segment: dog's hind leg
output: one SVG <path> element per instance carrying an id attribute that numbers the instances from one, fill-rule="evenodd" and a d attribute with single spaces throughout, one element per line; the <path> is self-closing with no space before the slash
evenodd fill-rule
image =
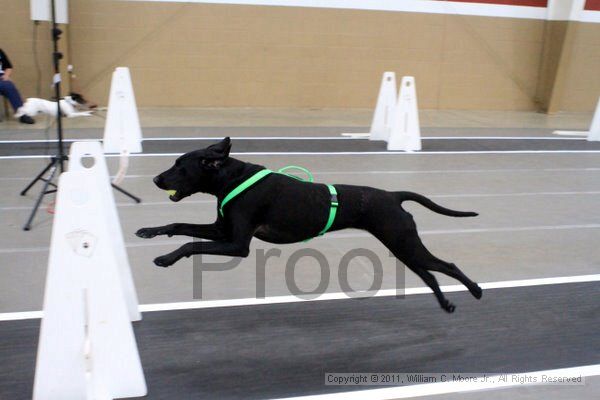
<path id="1" fill-rule="evenodd" d="M 450 302 L 444 295 L 440 288 L 436 278 L 431 273 L 424 269 L 420 267 L 414 267 L 408 264 L 408 267 L 418 275 L 432 290 L 442 309 L 449 313 L 453 313 L 455 310 L 455 305 Z"/>
<path id="2" fill-rule="evenodd" d="M 428 269 L 434 271 L 442 273 L 451 277 L 461 282 L 477 300 L 482 297 L 482 290 L 477 283 L 474 282 L 465 275 L 455 264 L 451 263 L 441 260 L 430 254 L 431 257 L 429 262 L 427 263 Z"/>
<path id="3" fill-rule="evenodd" d="M 436 278 L 429 271 L 441 272 L 458 280 L 465 285 L 476 298 L 481 298 L 481 289 L 461 272 L 454 264 L 447 263 L 433 256 L 423 244 L 419 236 L 413 219 L 411 215 L 402 211 L 395 212 L 390 210 L 386 219 L 374 219 L 377 223 L 368 224 L 367 230 L 383 243 L 395 256 L 404 263 L 424 281 L 433 291 L 441 307 L 448 312 L 453 312 L 455 308 L 445 297 L 440 288 Z"/>
<path id="4" fill-rule="evenodd" d="M 427 261 L 429 253 L 422 243 L 418 235 L 414 221 L 410 215 L 401 215 L 399 211 L 391 211 L 386 219 L 379 219 L 377 224 L 372 224 L 366 229 L 383 243 L 392 253 L 396 257 L 423 280 L 432 290 L 436 297 L 442 309 L 450 313 L 454 311 L 455 306 L 448 301 L 443 294 L 435 277 L 427 271 Z"/>
<path id="5" fill-rule="evenodd" d="M 482 289 L 462 272 L 455 264 L 447 262 L 436 257 L 426 248 L 418 237 L 418 244 L 416 242 L 412 258 L 418 263 L 418 265 L 422 268 L 429 271 L 439 272 L 457 280 L 464 285 L 475 298 L 480 299 L 482 296 Z"/>

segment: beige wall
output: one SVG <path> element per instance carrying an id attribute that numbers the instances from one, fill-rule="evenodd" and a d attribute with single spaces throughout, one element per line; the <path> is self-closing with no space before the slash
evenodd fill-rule
<path id="1" fill-rule="evenodd" d="M 547 21 L 545 26 L 544 41 L 543 45 L 537 89 L 538 89 L 536 97 L 542 110 L 547 110 L 551 108 L 550 105 L 552 96 L 555 91 L 555 87 L 556 79 L 561 62 L 564 49 L 567 47 L 565 44 L 568 29 L 571 23 L 566 21 Z"/>
<path id="2" fill-rule="evenodd" d="M 551 111 L 579 111 L 584 110 L 589 111 L 594 109 L 600 95 L 600 23 L 570 23 L 568 35 L 565 48 L 562 53 L 561 67 L 556 76 L 555 92 L 551 99 Z"/>
<path id="3" fill-rule="evenodd" d="M 158 106 L 221 106 L 372 107 L 383 70 L 394 70 L 398 75 L 416 75 L 421 108 L 533 109 L 543 32 L 542 21 L 348 10 L 171 3 L 111 3 L 80 0 L 73 2 L 71 32 L 72 61 L 78 66 L 84 87 L 101 102 L 105 100 L 110 70 L 117 65 L 131 66 L 140 104 Z"/>
<path id="4" fill-rule="evenodd" d="M 52 45 L 49 24 L 41 23 L 36 28 L 30 18 L 29 1 L 19 0 L 0 0 L 0 47 L 6 52 L 14 67 L 12 80 L 18 84 L 23 96 L 28 97 L 38 96 L 47 97 L 51 96 L 52 60 Z M 34 56 L 34 43 L 37 47 L 38 65 Z"/>
<path id="5" fill-rule="evenodd" d="M 558 66 L 542 62 L 549 51 L 557 59 L 561 59 L 560 46 L 548 44 L 548 22 L 538 20 L 373 11 L 180 3 L 132 2 L 100 0 L 70 0 L 69 55 L 79 78 L 79 88 L 94 100 L 105 104 L 113 67 L 130 66 L 139 106 L 373 107 L 382 71 L 393 70 L 397 75 L 416 75 L 420 108 L 514 110 L 532 110 L 546 108 Z M 580 56 L 569 65 L 568 73 L 578 84 L 564 91 L 563 108 L 573 110 L 593 109 L 590 99 L 596 95 L 586 89 L 586 81 L 600 79 L 589 67 L 598 62 L 597 38 L 587 27 L 577 32 L 586 40 L 574 42 L 575 54 L 582 54 L 591 47 L 597 46 L 594 55 Z M 19 28 L 2 44 L 22 67 L 19 83 L 26 95 L 33 95 L 30 42 L 31 28 L 26 0 L 3 0 L 20 10 L 14 18 L 1 17 Z M 600 29 L 600 24 L 583 24 L 595 29 Z M 46 73 L 44 87 L 50 84 Z"/>

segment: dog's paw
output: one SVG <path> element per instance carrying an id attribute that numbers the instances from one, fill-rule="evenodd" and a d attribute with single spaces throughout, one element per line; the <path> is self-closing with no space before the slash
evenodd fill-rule
<path id="1" fill-rule="evenodd" d="M 160 229 L 161 228 L 141 228 L 135 233 L 138 237 L 147 239 L 152 238 L 156 236 L 161 234 Z"/>
<path id="2" fill-rule="evenodd" d="M 170 266 L 174 264 L 177 260 L 178 259 L 176 259 L 170 255 L 166 255 L 158 257 L 154 260 L 154 264 L 157 266 L 165 268 Z"/>
<path id="3" fill-rule="evenodd" d="M 455 310 L 456 306 L 447 300 L 446 299 L 442 307 L 447 313 L 453 313 Z"/>
<path id="4" fill-rule="evenodd" d="M 470 291 L 473 296 L 477 299 L 481 299 L 482 297 L 482 290 L 477 284 L 476 287 L 471 290 Z"/>

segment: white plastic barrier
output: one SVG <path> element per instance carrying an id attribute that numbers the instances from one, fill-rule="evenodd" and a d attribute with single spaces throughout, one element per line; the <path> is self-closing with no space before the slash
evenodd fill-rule
<path id="1" fill-rule="evenodd" d="M 104 198 L 103 200 L 106 205 L 105 209 L 109 216 L 107 221 L 113 242 L 113 247 L 117 254 L 118 265 L 121 276 L 131 322 L 141 320 L 141 314 L 138 308 L 138 300 L 132 276 L 123 236 L 112 189 L 109 184 L 101 184 L 97 189 L 102 192 Z M 69 172 L 81 171 L 96 174 L 101 182 L 110 182 L 110 177 L 104 156 L 102 152 L 102 148 L 99 142 L 88 141 L 86 142 L 77 142 L 73 143 L 70 149 L 69 161 Z M 89 168 L 87 168 L 80 162 L 76 160 L 93 159 L 95 163 Z"/>
<path id="2" fill-rule="evenodd" d="M 103 143 L 105 153 L 121 153 L 119 169 L 114 180 L 114 184 L 119 184 L 125 176 L 128 166 L 128 157 L 130 153 L 137 153 L 142 152 L 142 133 L 129 69 L 126 67 L 117 67 L 113 73 L 112 77 L 107 114 L 104 132 Z"/>
<path id="3" fill-rule="evenodd" d="M 124 149 L 131 153 L 142 152 L 142 147 L 141 143 L 142 135 L 130 73 L 128 67 L 119 67 L 113 72 L 103 141 L 105 153 L 119 153 Z"/>
<path id="4" fill-rule="evenodd" d="M 385 72 L 383 75 L 371 127 L 369 136 L 370 140 L 388 140 L 391 132 L 397 100 L 397 90 L 395 72 Z"/>
<path id="5" fill-rule="evenodd" d="M 599 98 L 593 119 L 590 128 L 587 138 L 588 141 L 600 141 L 600 98 Z"/>
<path id="6" fill-rule="evenodd" d="M 402 79 L 395 113 L 387 148 L 389 150 L 416 151 L 421 150 L 421 139 L 415 79 L 407 76 Z"/>
<path id="7" fill-rule="evenodd" d="M 558 130 L 553 132 L 554 134 L 568 136 L 586 136 L 588 141 L 600 141 L 600 98 L 599 98 L 593 118 L 590 127 L 589 131 L 566 131 Z"/>
<path id="8" fill-rule="evenodd" d="M 60 175 L 52 235 L 44 301 L 44 315 L 42 321 L 38 349 L 33 396 L 34 400 L 107 399 L 145 396 L 147 392 L 145 380 L 130 320 L 141 319 L 114 200 L 100 142 L 77 142 L 72 145 L 70 157 L 70 170 Z M 84 166 L 85 157 L 94 163 L 89 169 Z"/>

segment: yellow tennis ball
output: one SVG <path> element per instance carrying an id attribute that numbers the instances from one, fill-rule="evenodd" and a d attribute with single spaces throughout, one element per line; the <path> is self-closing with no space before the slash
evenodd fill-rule
<path id="1" fill-rule="evenodd" d="M 167 193 L 171 196 L 175 196 L 177 191 L 175 190 L 166 190 Z"/>

